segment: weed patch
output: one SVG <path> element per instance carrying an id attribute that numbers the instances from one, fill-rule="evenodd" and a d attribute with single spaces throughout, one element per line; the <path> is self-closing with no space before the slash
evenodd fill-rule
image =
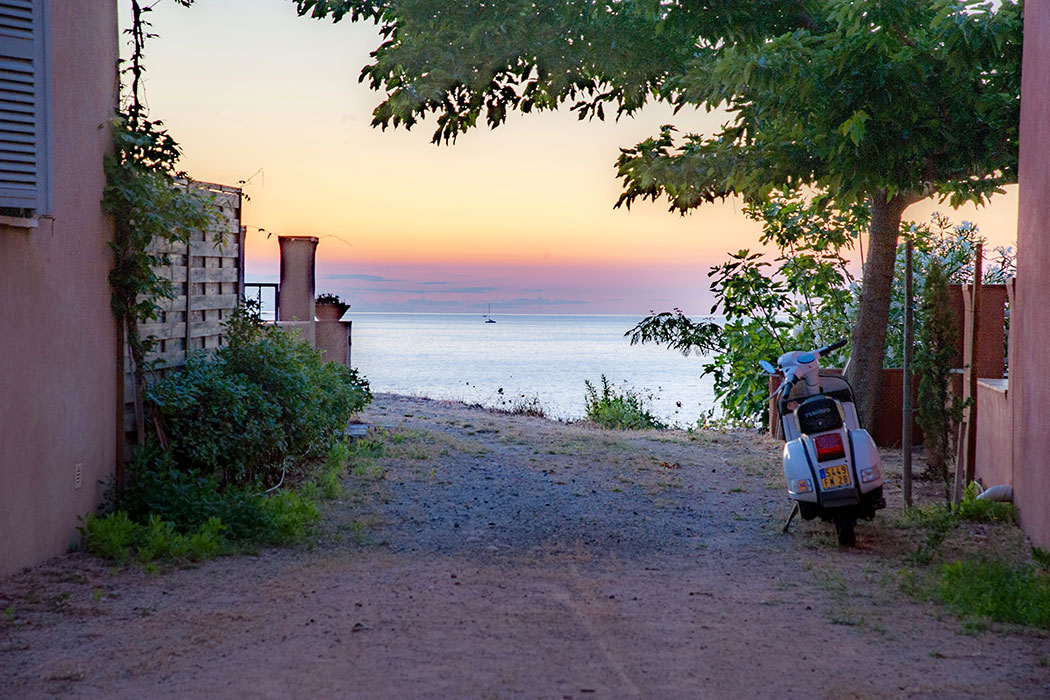
<path id="1" fill-rule="evenodd" d="M 587 394 L 585 401 L 585 414 L 588 420 L 604 428 L 622 430 L 662 429 L 668 427 L 656 418 L 649 409 L 650 397 L 629 388 L 618 390 L 610 385 L 605 375 L 601 375 L 601 387 L 600 392 L 588 379 L 585 383 Z"/>
<path id="2" fill-rule="evenodd" d="M 1050 572 L 1045 565 L 1050 558 L 1034 547 L 1028 560 L 1016 546 L 980 547 L 979 542 L 1009 536 L 1017 522 L 1017 508 L 1011 504 L 977 499 L 977 487 L 972 484 L 965 489 L 959 507 L 940 505 L 908 510 L 899 516 L 896 527 L 918 531 L 918 546 L 907 557 L 911 564 L 924 568 L 900 571 L 899 579 L 901 590 L 915 598 L 939 602 L 960 616 L 964 633 L 973 634 L 985 631 L 991 622 L 1007 623 L 1050 628 Z"/>

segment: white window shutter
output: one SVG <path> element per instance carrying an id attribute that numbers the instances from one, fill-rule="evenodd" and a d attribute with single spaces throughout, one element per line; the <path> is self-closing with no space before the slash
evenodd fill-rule
<path id="1" fill-rule="evenodd" d="M 0 208 L 38 214 L 47 213 L 50 208 L 50 100 L 47 67 L 47 4 L 45 0 L 0 0 Z"/>

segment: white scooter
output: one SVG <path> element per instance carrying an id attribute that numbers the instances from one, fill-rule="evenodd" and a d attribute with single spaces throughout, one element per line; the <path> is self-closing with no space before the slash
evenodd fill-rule
<path id="1" fill-rule="evenodd" d="M 843 340 L 813 351 L 792 351 L 779 356 L 776 367 L 764 360 L 759 363 L 768 374 L 776 374 L 778 367 L 784 378 L 776 393 L 785 442 L 783 453 L 783 467 L 790 497 L 795 503 L 783 530 L 787 532 L 796 513 L 806 520 L 817 518 L 835 524 L 839 545 L 855 547 L 855 526 L 857 519 L 871 520 L 886 505 L 882 493 L 883 479 L 878 451 L 869 433 L 860 427 L 851 386 L 841 376 L 820 373 L 818 358 L 845 345 Z"/>

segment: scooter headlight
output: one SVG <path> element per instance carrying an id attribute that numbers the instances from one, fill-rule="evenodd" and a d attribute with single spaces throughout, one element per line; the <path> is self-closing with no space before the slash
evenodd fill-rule
<path id="1" fill-rule="evenodd" d="M 790 488 L 789 490 L 794 493 L 809 493 L 813 491 L 813 482 L 809 479 L 799 479 L 791 481 Z"/>
<path id="2" fill-rule="evenodd" d="M 878 466 L 873 466 L 873 467 L 862 469 L 860 472 L 861 481 L 864 483 L 875 481 L 881 478 L 881 472 Z"/>

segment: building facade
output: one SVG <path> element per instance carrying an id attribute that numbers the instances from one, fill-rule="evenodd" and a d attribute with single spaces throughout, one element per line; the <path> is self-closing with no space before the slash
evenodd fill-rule
<path id="1" fill-rule="evenodd" d="M 95 510 L 115 469 L 122 427 L 116 327 L 110 307 L 111 223 L 100 207 L 104 187 L 103 158 L 111 144 L 109 124 L 118 107 L 118 33 L 117 0 L 0 0 L 0 362 L 0 577 L 64 551 L 77 539 L 77 517 Z"/>
<path id="2" fill-rule="evenodd" d="M 1037 546 L 1050 550 L 1050 380 L 1050 314 L 1046 311 L 1050 303 L 1050 142 L 1050 0 L 1036 0 L 1025 4 L 1024 53 L 1023 59 L 1020 140 L 1018 257 L 1015 299 L 1011 311 L 1010 372 L 1009 384 L 1013 447 L 1013 486 L 1023 528 Z"/>

